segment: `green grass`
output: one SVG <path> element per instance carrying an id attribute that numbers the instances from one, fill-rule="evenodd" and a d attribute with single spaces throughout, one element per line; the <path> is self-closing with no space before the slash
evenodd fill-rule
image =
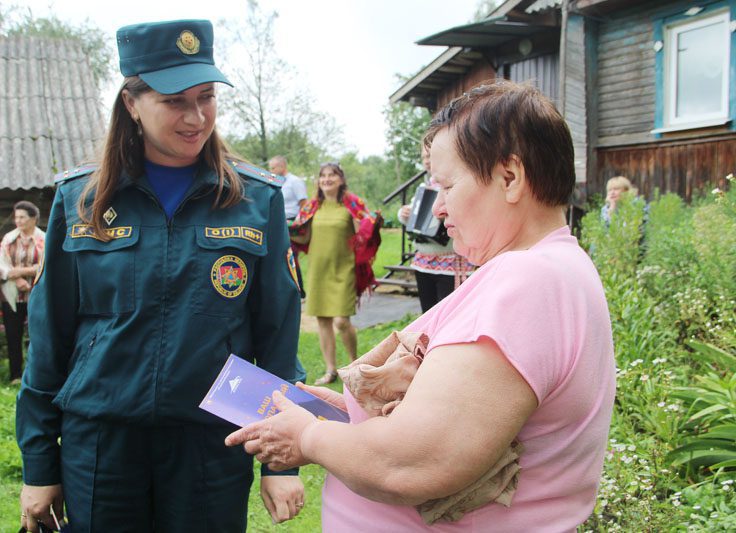
<path id="1" fill-rule="evenodd" d="M 21 485 L 21 461 L 14 434 L 15 420 L 15 397 L 19 387 L 8 385 L 8 372 L 6 359 L 0 359 L 0 423 L 0 532 L 18 531 L 19 523 L 19 506 L 18 501 Z M 312 465 L 301 469 L 300 476 L 305 485 L 305 507 L 297 518 L 290 522 L 276 526 L 272 522 L 260 499 L 259 473 L 261 465 L 255 464 L 256 481 L 252 489 L 249 503 L 248 532 L 288 531 L 299 532 L 321 532 L 321 518 L 320 513 L 321 489 L 325 474 L 321 467 Z M 324 367 L 316 333 L 302 333 L 300 337 L 299 356 L 308 374 L 308 382 L 312 381 L 323 372 Z M 411 317 L 406 317 L 400 321 L 358 331 L 359 354 L 366 352 L 395 329 L 400 329 L 409 323 Z M 342 366 L 348 363 L 348 357 L 339 341 L 338 343 L 338 364 Z M 5 343 L 4 335 L 0 335 L 0 352 L 4 349 Z M 331 385 L 335 390 L 341 390 L 342 385 L 338 382 Z"/>

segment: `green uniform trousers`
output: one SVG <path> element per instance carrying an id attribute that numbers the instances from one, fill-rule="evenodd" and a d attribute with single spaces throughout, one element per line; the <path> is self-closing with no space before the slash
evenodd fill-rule
<path id="1" fill-rule="evenodd" d="M 90 420 L 65 413 L 62 421 L 61 466 L 62 484 L 69 522 L 74 533 L 136 532 L 192 532 L 243 533 L 246 527 L 248 495 L 253 478 L 252 456 L 245 454 L 242 447 L 226 448 L 223 443 L 225 436 L 236 428 L 230 426 L 193 424 L 158 426 L 131 425 L 120 422 Z"/>

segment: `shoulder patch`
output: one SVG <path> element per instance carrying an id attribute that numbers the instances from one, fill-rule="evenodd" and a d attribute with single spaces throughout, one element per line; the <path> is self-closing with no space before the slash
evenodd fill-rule
<path id="1" fill-rule="evenodd" d="M 281 187 L 285 181 L 283 177 L 274 174 L 264 169 L 245 162 L 235 161 L 230 161 L 234 168 L 242 175 L 249 178 L 266 183 L 275 187 Z"/>
<path id="2" fill-rule="evenodd" d="M 81 165 L 72 169 L 69 169 L 59 173 L 54 176 L 54 180 L 55 184 L 63 182 L 70 179 L 90 174 L 98 167 L 94 164 L 87 164 L 85 165 Z"/>

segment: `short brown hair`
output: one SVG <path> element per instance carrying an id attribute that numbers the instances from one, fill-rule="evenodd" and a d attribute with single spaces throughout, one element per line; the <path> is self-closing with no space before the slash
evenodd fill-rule
<path id="1" fill-rule="evenodd" d="M 14 204 L 13 210 L 23 210 L 27 213 L 30 218 L 38 218 L 40 213 L 39 209 L 36 205 L 29 201 L 22 200 Z"/>
<path id="2" fill-rule="evenodd" d="M 530 85 L 501 81 L 480 85 L 452 101 L 437 113 L 431 122 L 424 140 L 425 145 L 429 147 L 438 131 L 448 127 L 455 135 L 455 145 L 458 155 L 481 183 L 490 183 L 492 170 L 497 163 L 508 161 L 512 155 L 518 156 L 523 163 L 532 194 L 541 203 L 554 206 L 567 204 L 575 186 L 574 155 L 572 140 L 567 124 L 550 100 Z"/>

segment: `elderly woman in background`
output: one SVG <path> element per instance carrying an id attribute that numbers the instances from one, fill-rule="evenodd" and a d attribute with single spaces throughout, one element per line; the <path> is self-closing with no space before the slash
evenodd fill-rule
<path id="1" fill-rule="evenodd" d="M 625 195 L 637 196 L 638 190 L 634 187 L 629 179 L 624 176 L 617 176 L 608 180 L 606 188 L 607 193 L 605 202 L 601 209 L 601 219 L 608 224 L 610 223 L 612 214 L 616 210 L 619 200 Z"/>
<path id="2" fill-rule="evenodd" d="M 586 520 L 594 506 L 605 451 L 615 391 L 615 373 L 611 327 L 604 291 L 595 267 L 565 224 L 564 210 L 574 186 L 573 147 L 569 129 L 550 101 L 533 88 L 505 82 L 480 86 L 447 105 L 432 121 L 425 142 L 431 146 L 432 171 L 442 190 L 432 209 L 444 221 L 456 251 L 480 267 L 463 285 L 405 329 L 428 335 L 427 352 L 403 399 L 389 416 L 368 418 L 351 396 L 308 389 L 349 410 L 352 424 L 322 422 L 275 391 L 280 414 L 242 429 L 227 437 L 226 444 L 244 443 L 245 449 L 275 469 L 317 462 L 329 471 L 323 494 L 323 528 L 327 531 L 413 531 L 431 529 L 446 531 L 570 531 Z M 471 485 L 498 460 L 515 438 L 523 446 L 517 490 L 509 508 L 492 501 L 464 515 L 459 521 L 425 525 L 414 506 L 451 495 Z"/>
<path id="3" fill-rule="evenodd" d="M 0 244 L 0 276 L 3 280 L 2 289 L 3 297 L 2 301 L 3 321 L 7 339 L 10 377 L 11 385 L 19 384 L 22 373 L 23 354 L 22 345 L 23 332 L 27 314 L 27 302 L 36 276 L 43 264 L 45 233 L 37 227 L 39 208 L 29 201 L 19 201 L 14 206 L 14 220 L 16 228 L 5 235 Z"/>
<path id="4" fill-rule="evenodd" d="M 348 190 L 344 172 L 337 161 L 321 164 L 317 185 L 316 197 L 303 206 L 290 226 L 293 233 L 292 240 L 309 253 L 309 267 L 306 284 L 308 289 L 304 314 L 317 317 L 320 346 L 326 368 L 326 373 L 315 381 L 316 386 L 334 382 L 337 378 L 335 326 L 339 332 L 351 362 L 357 358 L 357 331 L 349 318 L 356 313 L 356 304 L 360 295 L 376 283 L 371 264 L 380 243 L 380 217 L 368 211 L 363 200 Z"/>

